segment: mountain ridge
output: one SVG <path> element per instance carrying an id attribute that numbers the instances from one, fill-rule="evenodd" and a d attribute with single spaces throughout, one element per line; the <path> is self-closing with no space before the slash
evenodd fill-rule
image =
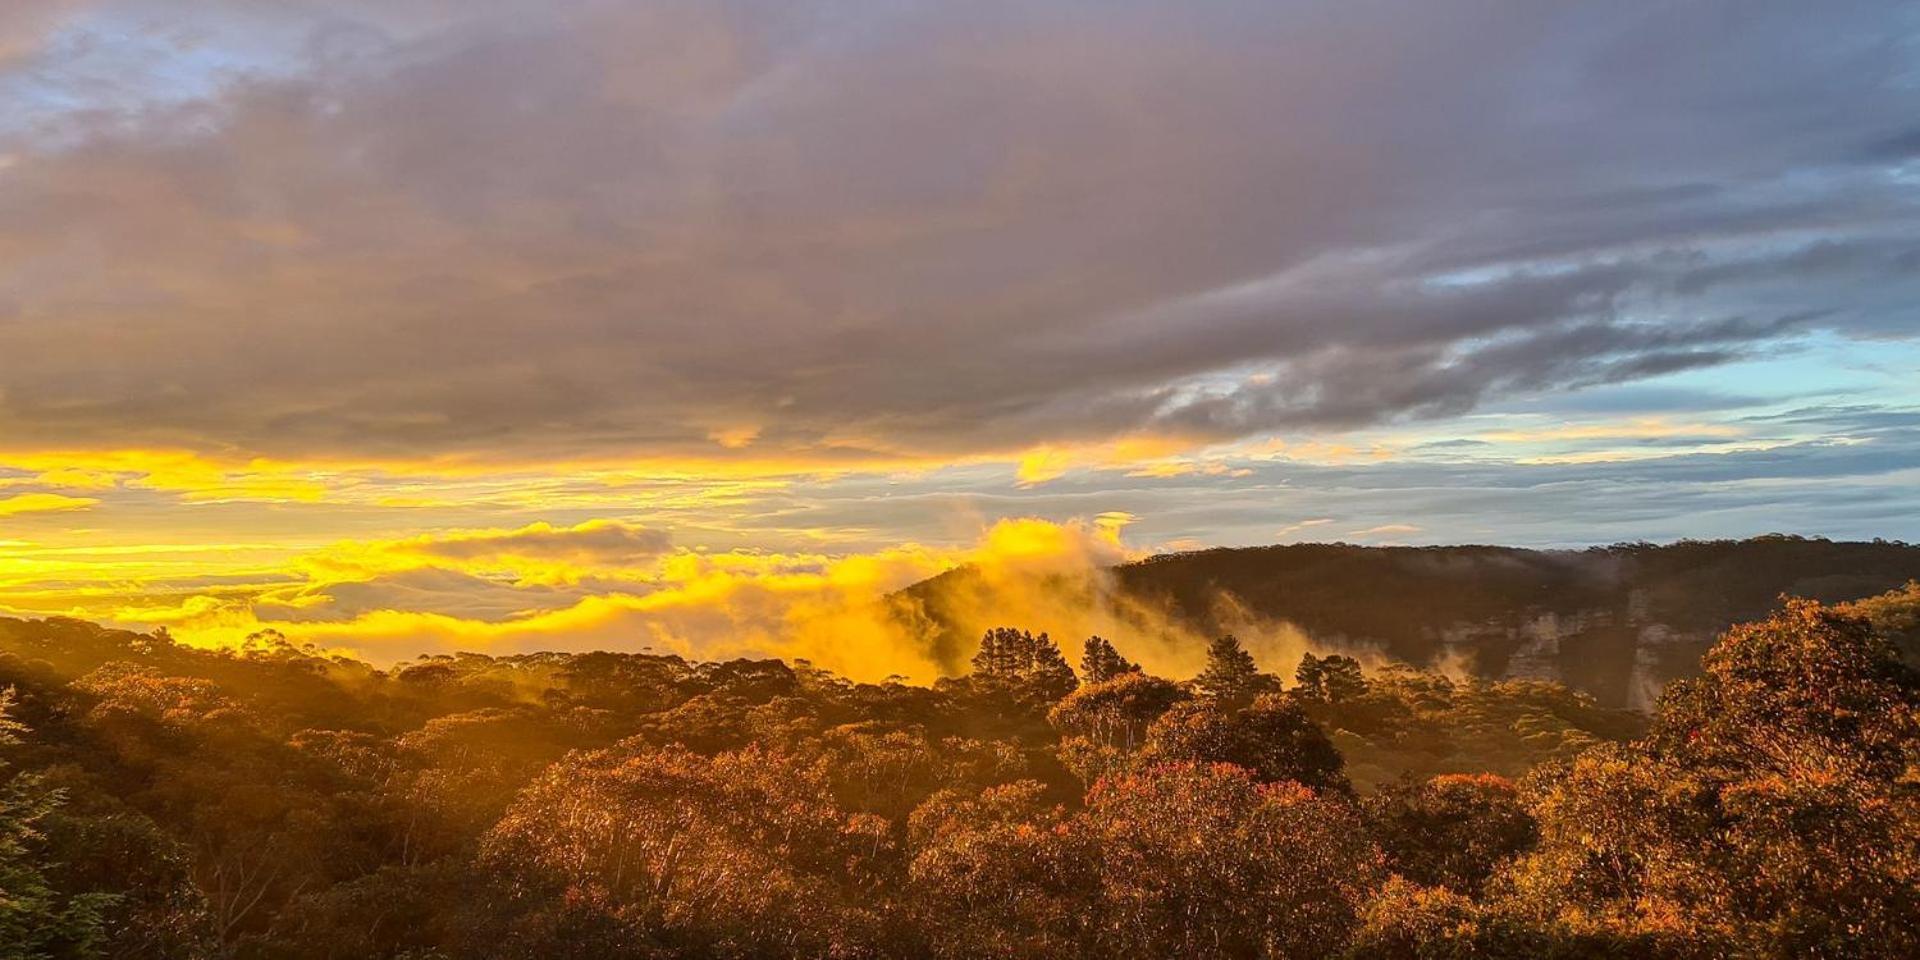
<path id="1" fill-rule="evenodd" d="M 1897 541 L 1840 541 L 1771 533 L 1744 540 L 1682 540 L 1667 544 L 1632 542 L 1577 549 L 1548 550 L 1484 545 L 1381 547 L 1334 543 L 1231 547 L 1157 555 L 1106 569 L 1111 582 L 1088 592 L 1087 602 L 1150 607 L 1197 631 L 1223 632 L 1232 628 L 1220 607 L 1297 627 L 1318 648 L 1367 653 L 1417 666 L 1453 665 L 1481 677 L 1551 679 L 1589 693 L 1605 704 L 1647 709 L 1667 683 L 1691 675 L 1716 636 L 1732 624 L 1762 617 L 1786 594 L 1836 603 L 1874 596 L 1920 578 L 1920 546 Z M 957 634 L 949 600 L 980 575 L 962 567 L 908 587 L 895 595 L 931 623 L 935 648 L 944 655 L 966 650 L 971 637 Z"/>

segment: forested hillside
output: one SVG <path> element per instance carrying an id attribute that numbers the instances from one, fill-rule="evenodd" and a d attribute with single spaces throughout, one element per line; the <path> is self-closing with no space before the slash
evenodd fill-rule
<path id="1" fill-rule="evenodd" d="M 1128 637 L 1087 639 L 1074 666 L 1047 636 L 1000 628 L 979 639 L 970 674 L 929 687 L 853 684 L 797 662 L 700 663 L 646 654 L 438 655 L 386 670 L 261 634 L 241 650 L 209 651 L 71 620 L 0 621 L 0 685 L 10 689 L 0 820 L 0 957 L 265 958 L 1250 957 L 1912 957 L 1920 947 L 1920 683 L 1888 638 L 1914 627 L 1920 598 L 1912 589 L 1841 610 L 1804 601 L 1727 634 L 1706 659 L 1704 676 L 1671 688 L 1651 722 L 1546 681 L 1460 681 L 1402 666 L 1368 670 L 1346 656 L 1306 657 L 1285 677 L 1261 672 L 1233 637 L 1216 639 L 1197 677 L 1152 677 L 1128 660 Z"/>
<path id="2" fill-rule="evenodd" d="M 1569 551 L 1545 551 L 1493 546 L 1371 547 L 1337 543 L 1218 549 L 1162 555 L 1114 568 L 1110 590 L 1086 592 L 1085 602 L 1159 611 L 1202 632 L 1217 632 L 1248 616 L 1283 622 L 1304 630 L 1314 645 L 1426 666 L 1457 664 L 1489 678 L 1518 677 L 1559 680 L 1610 705 L 1648 709 L 1667 682 L 1697 673 L 1700 658 L 1719 633 L 1735 623 L 1762 617 L 1786 594 L 1838 603 L 1881 593 L 1920 577 L 1920 546 L 1897 542 L 1845 542 L 1777 535 L 1738 541 L 1684 541 L 1664 545 L 1633 543 Z M 970 571 L 962 569 L 912 587 L 903 594 L 936 625 L 956 623 L 951 597 L 966 595 Z M 964 652 L 969 635 L 940 639 L 943 648 Z"/>

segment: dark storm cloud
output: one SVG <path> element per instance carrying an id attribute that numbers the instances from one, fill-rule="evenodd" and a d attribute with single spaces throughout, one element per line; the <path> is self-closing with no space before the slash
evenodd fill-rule
<path id="1" fill-rule="evenodd" d="M 217 92 L 69 112 L 0 146 L 0 427 L 12 444 L 177 444 L 287 456 L 729 454 L 713 437 L 757 428 L 747 452 L 828 461 L 875 449 L 947 455 L 1150 431 L 1215 438 L 1459 413 L 1490 399 L 1642 379 L 1790 347 L 1804 331 L 1911 336 L 1920 214 L 1908 165 L 1916 107 L 1915 9 L 1900 3 L 1144 3 L 758 3 L 736 2 L 233 5 L 235 28 L 186 41 L 164 81 Z M 0 63 L 57 85 L 67 41 L 48 39 L 58 25 L 159 23 L 161 5 L 98 2 L 0 22 Z"/>

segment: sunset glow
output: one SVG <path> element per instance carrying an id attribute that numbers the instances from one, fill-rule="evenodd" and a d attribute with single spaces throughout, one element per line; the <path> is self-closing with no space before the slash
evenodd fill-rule
<path id="1" fill-rule="evenodd" d="M 387 658 L 440 649 L 659 645 L 690 652 L 777 651 L 824 592 L 850 605 L 1007 547 L 1008 530 L 1051 530 L 1045 550 L 1115 555 L 1296 539 L 1546 546 L 1784 532 L 1841 537 L 1920 537 L 1920 228 L 1911 14 L 1869 4 L 1582 11 L 1497 5 L 1079 4 L 874 4 L 858 16 L 810 3 L 196 3 L 30 0 L 0 14 L 0 615 L 78 616 L 221 644 L 262 628 Z M 763 598 L 751 630 L 735 621 L 741 590 Z"/>

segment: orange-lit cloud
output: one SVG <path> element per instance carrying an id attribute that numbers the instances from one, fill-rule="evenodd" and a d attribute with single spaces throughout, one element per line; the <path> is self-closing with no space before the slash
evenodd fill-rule
<path id="1" fill-rule="evenodd" d="M 1164 612 L 1118 596 L 1107 568 L 1140 554 L 1122 541 L 1123 530 L 1137 519 L 1117 510 L 1066 524 L 1022 517 L 992 523 L 969 545 L 946 549 L 909 544 L 868 553 L 834 555 L 674 550 L 639 527 L 605 523 L 452 533 L 445 536 L 339 543 L 293 560 L 276 573 L 210 590 L 80 590 L 67 596 L 93 616 L 133 626 L 164 626 L 189 643 L 229 644 L 268 627 L 305 641 L 387 662 L 425 652 L 463 649 L 499 653 L 533 650 L 650 649 L 706 659 L 745 656 L 804 658 L 852 677 L 871 681 L 898 674 L 923 682 L 963 668 L 970 639 L 990 626 L 1016 625 L 1053 634 L 1072 657 L 1085 637 L 1097 633 L 1123 644 L 1129 655 L 1177 676 L 1198 670 L 1206 640 Z M 1285 625 L 1260 622 L 1222 609 L 1262 660 L 1283 665 L 1305 647 L 1306 639 Z M 939 633 L 923 608 L 893 592 L 962 566 L 969 571 L 926 596 L 953 633 Z"/>
<path id="2" fill-rule="evenodd" d="M 1739 426 L 1721 423 L 1680 423 L 1661 418 L 1638 418 L 1624 421 L 1593 423 L 1561 424 L 1528 429 L 1514 429 L 1490 431 L 1476 435 L 1479 439 L 1501 443 L 1535 443 L 1544 441 L 1661 439 L 1679 437 L 1723 438 L 1740 436 L 1745 432 Z"/>
<path id="3" fill-rule="evenodd" d="M 1421 527 L 1412 524 L 1400 523 L 1393 523 L 1380 525 L 1368 528 L 1349 531 L 1347 535 L 1364 540 L 1391 537 L 1420 532 Z"/>
<path id="4" fill-rule="evenodd" d="M 1285 538 L 1302 531 L 1334 522 L 1333 518 L 1321 517 L 1298 521 L 1287 525 L 1276 531 L 1276 537 Z"/>
<path id="5" fill-rule="evenodd" d="M 391 541 L 343 542 L 305 559 L 302 564 L 317 572 L 339 574 L 376 574 L 432 566 L 480 574 L 509 574 L 517 581 L 533 583 L 572 583 L 588 577 L 624 574 L 647 568 L 671 547 L 671 538 L 664 532 L 614 520 L 591 520 L 568 528 L 540 522 L 514 530 L 455 531 Z"/>
<path id="6" fill-rule="evenodd" d="M 0 498 L 0 518 L 30 513 L 64 512 L 86 509 L 100 503 L 97 498 L 70 496 L 46 493 L 31 493 Z"/>
<path id="7" fill-rule="evenodd" d="M 1022 485 L 1036 485 L 1057 479 L 1074 470 L 1117 470 L 1140 476 L 1159 477 L 1178 476 L 1198 472 L 1223 472 L 1229 468 L 1186 456 L 1205 446 L 1205 440 L 1171 435 L 1136 435 L 1102 443 L 1079 445 L 1042 445 L 1019 455 L 1016 478 Z"/>
<path id="8" fill-rule="evenodd" d="M 823 5 L 816 0 L 491 0 L 485 3 L 170 4 L 161 23 L 150 0 L 33 0 L 0 10 L 0 609 L 170 624 L 199 636 L 228 636 L 265 617 L 401 649 L 406 634 L 501 647 L 564 636 L 718 637 L 718 597 L 738 597 L 739 637 L 792 636 L 791 616 L 974 556 L 1069 557 L 1088 570 L 1126 512 L 1137 543 L 1193 547 L 1337 533 L 1546 544 L 1762 532 L 1789 516 L 1815 533 L 1912 537 L 1920 456 L 1913 327 L 1912 85 L 1885 64 L 1886 3 L 1770 4 L 1733 34 L 1687 5 L 1621 0 L 1602 18 L 1443 0 L 1410 5 L 1223 3 Z"/>
<path id="9" fill-rule="evenodd" d="M 910 613 L 887 602 L 888 593 L 961 565 L 980 571 L 991 593 L 971 599 L 968 626 L 981 619 L 1053 622 L 1069 602 L 1050 596 L 1060 578 L 1083 580 L 1132 555 L 1119 538 L 1132 516 L 1109 512 L 1085 522 L 1059 524 L 1025 518 L 994 523 L 969 548 L 939 549 L 910 544 L 873 553 L 840 556 L 667 550 L 664 539 L 628 525 L 595 522 L 566 529 L 543 525 L 508 531 L 471 531 L 448 536 L 336 544 L 290 565 L 299 581 L 235 594 L 189 593 L 162 604 L 136 598 L 111 610 L 114 621 L 167 627 L 189 642 L 228 644 L 267 626 L 309 642 L 380 658 L 399 658 L 425 650 L 654 649 L 705 658 L 745 655 L 803 657 L 864 680 L 898 673 L 926 681 L 952 668 Z"/>

